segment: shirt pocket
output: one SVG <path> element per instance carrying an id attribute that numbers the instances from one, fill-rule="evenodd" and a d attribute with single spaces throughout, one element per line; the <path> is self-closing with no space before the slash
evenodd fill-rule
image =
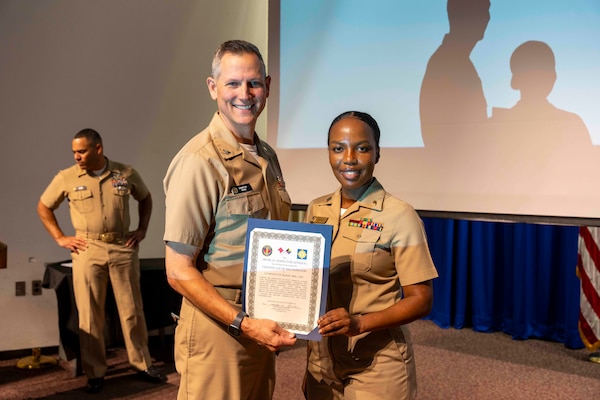
<path id="1" fill-rule="evenodd" d="M 283 188 L 278 188 L 277 191 L 280 201 L 281 202 L 277 205 L 278 209 L 278 215 L 274 215 L 275 218 L 284 220 L 288 218 L 290 213 L 292 204 L 291 199 L 287 191 Z"/>
<path id="2" fill-rule="evenodd" d="M 282 188 L 278 188 L 277 191 L 279 195 L 282 202 L 283 203 L 291 206 L 291 199 L 287 191 L 288 190 L 286 190 Z"/>
<path id="3" fill-rule="evenodd" d="M 257 192 L 249 192 L 230 196 L 226 198 L 226 208 L 228 215 L 246 215 L 251 216 L 259 212 L 265 208 L 265 205 L 261 195 Z"/>
<path id="4" fill-rule="evenodd" d="M 70 193 L 69 198 L 71 206 L 75 208 L 78 212 L 83 213 L 89 213 L 94 211 L 93 202 L 93 196 L 91 190 L 80 190 Z"/>
<path id="5" fill-rule="evenodd" d="M 125 208 L 125 205 L 128 201 L 128 197 L 131 192 L 131 191 L 128 187 L 124 186 L 116 186 L 112 188 L 112 192 L 114 196 L 114 202 L 115 208 L 121 210 Z"/>
<path id="6" fill-rule="evenodd" d="M 354 272 L 367 272 L 372 269 L 375 251 L 375 247 L 379 240 L 381 233 L 380 231 L 363 229 L 360 232 L 354 235 L 344 235 L 344 238 L 350 241 L 354 247 L 354 251 L 351 257 L 351 267 Z"/>

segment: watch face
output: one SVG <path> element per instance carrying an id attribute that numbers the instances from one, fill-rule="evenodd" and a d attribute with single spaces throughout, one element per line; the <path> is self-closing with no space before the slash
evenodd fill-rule
<path id="1" fill-rule="evenodd" d="M 237 327 L 229 324 L 228 331 L 231 335 L 235 337 L 239 337 L 241 333 L 240 329 Z"/>
<path id="2" fill-rule="evenodd" d="M 237 337 L 241 336 L 241 326 L 242 320 L 248 315 L 242 311 L 237 314 L 237 315 L 233 322 L 228 326 L 228 331 L 232 336 Z"/>

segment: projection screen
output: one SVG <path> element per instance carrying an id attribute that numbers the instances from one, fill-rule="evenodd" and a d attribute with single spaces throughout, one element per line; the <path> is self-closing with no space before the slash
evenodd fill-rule
<path id="1" fill-rule="evenodd" d="M 268 113 L 268 139 L 277 149 L 293 203 L 306 204 L 315 197 L 334 191 L 338 186 L 328 165 L 326 135 L 333 117 L 349 109 L 369 112 L 381 127 L 381 158 L 374 173 L 390 193 L 411 203 L 417 210 L 513 215 L 588 218 L 600 218 L 600 31 L 600 2 L 593 0 L 549 1 L 525 0 L 440 0 L 418 1 L 377 0 L 345 0 L 333 1 L 307 0 L 300 2 L 270 1 L 268 71 L 274 77 Z"/>

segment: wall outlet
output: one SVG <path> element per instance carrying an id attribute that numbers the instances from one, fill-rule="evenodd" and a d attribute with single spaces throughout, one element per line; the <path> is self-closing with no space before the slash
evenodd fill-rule
<path id="1" fill-rule="evenodd" d="M 31 292 L 33 296 L 41 295 L 42 293 L 42 281 L 40 280 L 33 280 L 32 283 L 32 288 Z"/>
<path id="2" fill-rule="evenodd" d="M 26 294 L 26 282 L 24 281 L 17 281 L 15 287 L 15 295 L 18 296 L 25 296 Z"/>

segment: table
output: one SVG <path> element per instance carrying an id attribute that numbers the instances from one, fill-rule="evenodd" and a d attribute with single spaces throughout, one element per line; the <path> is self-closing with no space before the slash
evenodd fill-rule
<path id="1" fill-rule="evenodd" d="M 61 264 L 71 263 L 69 259 L 61 262 L 47 263 L 42 283 L 42 288 L 55 290 L 57 298 L 60 345 L 63 355 L 68 361 L 76 359 L 76 375 L 81 375 L 81 365 L 79 358 L 78 315 L 73 292 L 72 269 Z M 148 330 L 161 330 L 175 324 L 171 313 L 179 314 L 181 303 L 181 296 L 169 286 L 166 278 L 164 258 L 140 259 L 141 276 L 140 280 L 145 319 Z M 122 344 L 122 337 L 118 314 L 110 283 L 107 294 L 105 336 L 107 346 Z"/>

